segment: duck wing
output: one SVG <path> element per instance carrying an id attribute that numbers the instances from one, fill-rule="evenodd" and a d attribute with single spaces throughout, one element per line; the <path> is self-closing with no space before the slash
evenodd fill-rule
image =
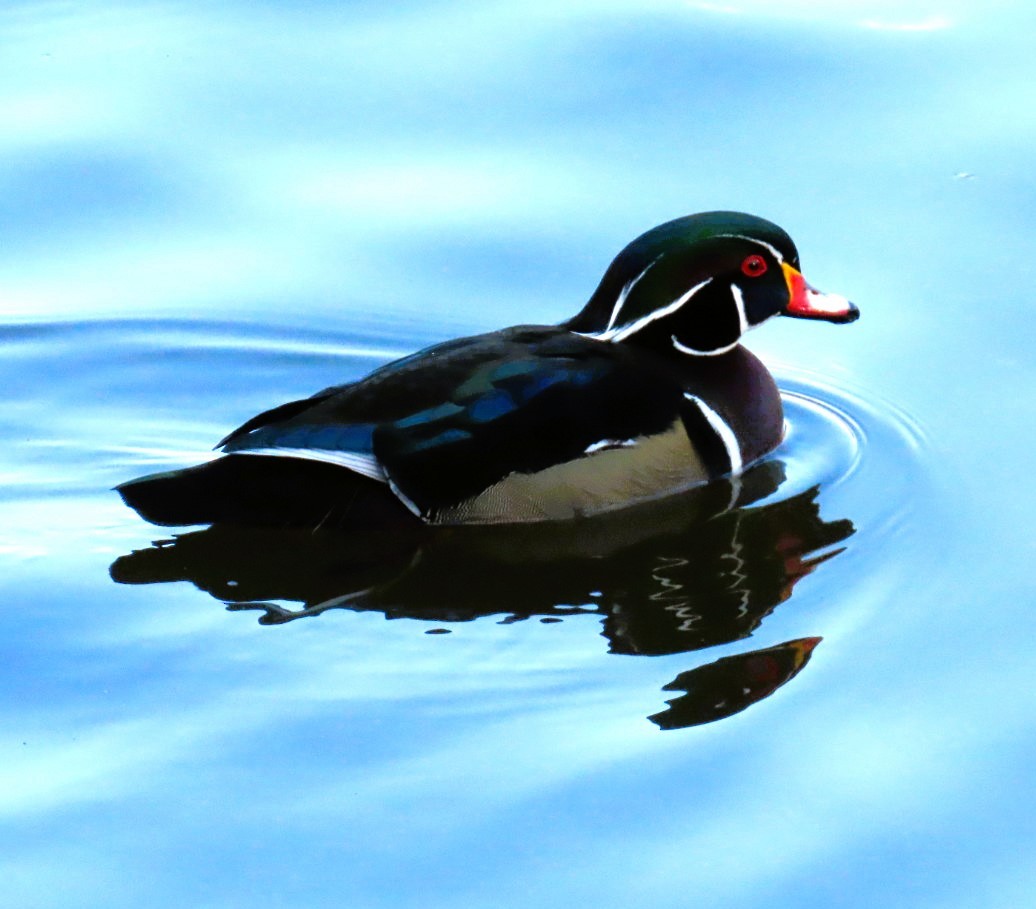
<path id="1" fill-rule="evenodd" d="M 328 389 L 304 401 L 292 402 L 255 417 L 222 441 L 224 453 L 277 454 L 336 463 L 368 477 L 387 482 L 408 507 L 427 520 L 474 497 L 512 474 L 530 474 L 584 457 L 591 451 L 667 431 L 681 408 L 682 388 L 677 380 L 625 346 L 604 344 L 555 327 L 520 327 L 437 346 L 381 368 L 359 382 Z"/>

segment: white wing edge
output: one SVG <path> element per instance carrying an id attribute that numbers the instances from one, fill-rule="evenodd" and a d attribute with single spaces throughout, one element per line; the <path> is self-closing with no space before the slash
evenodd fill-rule
<path id="1" fill-rule="evenodd" d="M 387 476 L 379 461 L 372 455 L 353 452 L 316 449 L 281 448 L 271 448 L 237 450 L 227 453 L 260 456 L 275 456 L 323 462 L 346 468 L 358 474 L 379 482 L 388 482 Z"/>

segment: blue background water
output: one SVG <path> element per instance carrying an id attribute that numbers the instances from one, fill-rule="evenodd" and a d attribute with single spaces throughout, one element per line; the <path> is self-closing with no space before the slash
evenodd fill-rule
<path id="1" fill-rule="evenodd" d="M 559 906 L 588 901 L 607 906 L 1027 906 L 1036 892 L 1032 619 L 1033 280 L 1036 9 L 1017 0 L 999 3 L 702 3 L 585 3 L 222 4 L 8 3 L 0 14 L 0 593 L 0 871 L 11 906 Z M 714 208 L 744 209 L 776 220 L 796 237 L 808 279 L 857 300 L 865 315 L 851 328 L 773 321 L 748 339 L 790 389 L 829 403 L 850 421 L 854 468 L 824 482 L 820 512 L 857 526 L 846 551 L 804 579 L 747 643 L 655 658 L 609 655 L 597 615 L 503 625 L 491 617 L 450 626 L 342 610 L 272 628 L 226 610 L 191 584 L 114 585 L 108 565 L 158 537 L 107 490 L 133 475 L 191 462 L 252 412 L 351 377 L 429 341 L 517 322 L 558 321 L 580 307 L 613 254 L 640 231 L 674 216 Z M 644 718 L 664 707 L 663 684 L 709 660 L 818 633 L 825 637 L 805 672 L 771 697 L 724 721 L 663 734 Z M 814 476 L 838 428 L 811 425 L 793 405 L 792 476 Z"/>

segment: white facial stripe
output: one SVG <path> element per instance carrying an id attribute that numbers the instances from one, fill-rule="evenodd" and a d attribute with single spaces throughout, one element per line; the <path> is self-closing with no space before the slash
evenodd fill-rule
<path id="1" fill-rule="evenodd" d="M 343 467 L 361 475 L 380 482 L 386 482 L 387 478 L 381 464 L 371 455 L 353 452 L 312 449 L 284 448 L 270 448 L 237 450 L 231 453 L 258 456 L 275 456 L 323 462 Z"/>
<path id="2" fill-rule="evenodd" d="M 661 255 L 650 262 L 637 276 L 626 283 L 623 287 L 615 304 L 605 331 L 611 330 L 614 326 L 617 320 L 621 310 L 629 294 L 633 288 L 662 257 Z"/>
<path id="3" fill-rule="evenodd" d="M 580 332 L 582 336 L 601 341 L 620 341 L 626 339 L 652 322 L 675 312 L 689 300 L 702 288 L 711 282 L 711 277 L 696 285 L 674 302 L 626 325 L 617 324 L 624 305 L 632 289 L 663 256 L 661 255 L 650 262 L 639 274 L 624 285 L 613 307 L 606 329 L 601 332 Z M 768 242 L 756 238 L 738 234 L 717 234 L 716 237 L 740 239 L 766 249 L 778 263 L 784 263 L 784 258 L 780 251 Z M 731 285 L 738 314 L 741 334 L 751 327 L 748 322 L 741 290 L 737 285 Z M 727 352 L 735 347 L 737 342 L 714 351 L 697 351 L 681 344 L 673 337 L 674 347 L 684 353 L 698 355 L 715 355 Z"/>
<path id="4" fill-rule="evenodd" d="M 723 234 L 715 236 L 728 238 L 739 239 L 761 246 L 769 251 L 779 263 L 784 263 L 784 257 L 777 248 L 766 242 L 756 238 L 735 234 Z"/>
<path id="5" fill-rule="evenodd" d="M 682 353 L 697 356 L 714 356 L 726 353 L 734 349 L 738 345 L 739 340 L 720 348 L 712 350 L 697 350 L 679 342 L 674 334 L 671 338 L 671 342 L 675 349 Z"/>
<path id="6" fill-rule="evenodd" d="M 724 421 L 720 415 L 702 400 L 689 392 L 684 392 L 684 398 L 696 405 L 724 446 L 731 466 L 730 474 L 739 474 L 743 465 L 739 444 L 735 435 L 728 424 Z"/>
<path id="7" fill-rule="evenodd" d="M 739 338 L 730 344 L 714 350 L 700 351 L 683 344 L 673 335 L 671 341 L 674 347 L 682 353 L 700 356 L 711 356 L 718 355 L 731 351 L 739 342 L 740 336 L 752 327 L 748 322 L 742 289 L 736 284 L 731 284 L 730 287 L 739 322 Z"/>
<path id="8" fill-rule="evenodd" d="M 693 287 L 676 300 L 666 306 L 651 312 L 630 324 L 609 329 L 597 334 L 589 333 L 585 336 L 604 341 L 620 341 L 634 334 L 652 322 L 670 315 L 678 310 L 685 304 L 700 290 L 712 281 L 711 276 Z"/>

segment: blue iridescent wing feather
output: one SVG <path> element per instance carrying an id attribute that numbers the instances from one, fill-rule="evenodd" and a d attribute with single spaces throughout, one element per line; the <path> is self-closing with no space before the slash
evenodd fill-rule
<path id="1" fill-rule="evenodd" d="M 606 439 L 625 440 L 666 430 L 678 415 L 682 393 L 678 384 L 604 345 L 580 340 L 573 350 L 553 348 L 512 351 L 506 359 L 486 364 L 455 389 L 449 402 L 376 427 L 373 434 L 374 453 L 398 489 L 424 514 L 456 504 L 474 496 L 511 473 L 531 473 L 584 456 L 588 448 Z"/>
<path id="2" fill-rule="evenodd" d="M 513 472 L 531 473 L 582 456 L 588 447 L 605 439 L 627 439 L 664 430 L 678 414 L 682 392 L 678 384 L 624 347 L 592 341 L 557 328 L 518 328 L 448 343 L 382 367 L 360 382 L 330 389 L 308 400 L 285 405 L 251 420 L 225 440 L 224 451 L 300 450 L 373 456 L 395 486 L 423 515 L 465 501 Z"/>

